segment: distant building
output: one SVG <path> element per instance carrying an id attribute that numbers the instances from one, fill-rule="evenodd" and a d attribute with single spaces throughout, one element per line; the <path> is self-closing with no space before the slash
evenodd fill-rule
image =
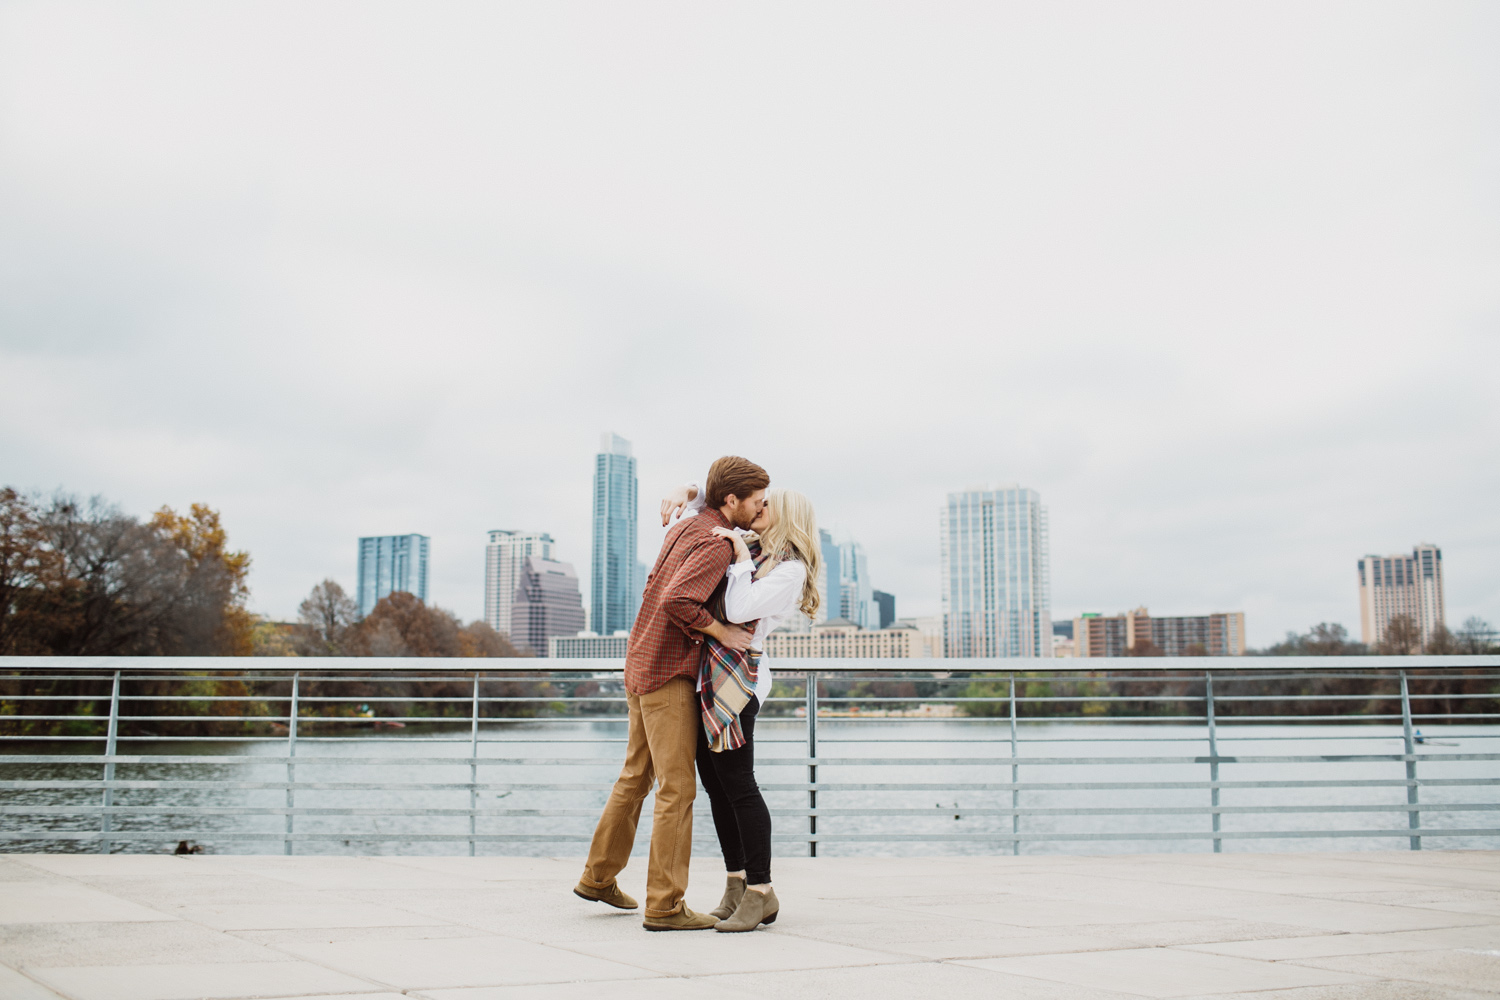
<path id="1" fill-rule="evenodd" d="M 1073 621 L 1074 644 L 1073 655 L 1077 657 L 1124 657 L 1129 647 L 1126 635 L 1126 618 L 1124 614 L 1106 617 L 1098 613 L 1085 613 Z"/>
<path id="2" fill-rule="evenodd" d="M 1054 620 L 1052 626 L 1053 634 L 1052 638 L 1053 656 L 1057 658 L 1070 658 L 1075 656 L 1074 625 L 1073 620 Z"/>
<path id="3" fill-rule="evenodd" d="M 358 544 L 357 600 L 361 617 L 368 615 L 380 600 L 393 592 L 411 593 L 425 602 L 428 596 L 430 538 L 419 534 L 361 537 Z"/>
<path id="4" fill-rule="evenodd" d="M 928 636 L 912 626 L 899 626 L 883 629 L 862 629 L 846 619 L 833 619 L 814 624 L 809 632 L 774 631 L 766 637 L 766 652 L 773 660 L 783 658 L 923 658 L 933 656 Z"/>
<path id="5" fill-rule="evenodd" d="M 493 530 L 488 533 L 485 576 L 485 621 L 498 632 L 508 633 L 511 626 L 512 601 L 521 581 L 521 568 L 525 557 L 535 555 L 547 560 L 554 559 L 554 540 L 547 533 L 504 530 Z"/>
<path id="6" fill-rule="evenodd" d="M 596 455 L 594 476 L 591 593 L 589 620 L 591 630 L 603 636 L 631 628 L 638 608 L 645 575 L 637 554 L 638 497 L 636 462 L 632 455 L 630 442 L 607 431 L 601 437 L 600 453 Z"/>
<path id="7" fill-rule="evenodd" d="M 602 658 L 623 659 L 626 655 L 628 634 L 619 634 L 606 636 L 584 633 L 573 636 L 552 636 L 549 640 L 548 655 L 553 658 Z"/>
<path id="8" fill-rule="evenodd" d="M 1108 617 L 1093 613 L 1083 614 L 1072 622 L 1072 655 L 1079 657 L 1120 657 L 1144 650 L 1154 655 L 1175 656 L 1243 656 L 1246 648 L 1245 616 L 1243 612 L 1225 612 L 1194 616 L 1152 617 L 1144 606 L 1135 610 Z"/>
<path id="9" fill-rule="evenodd" d="M 509 633 L 512 643 L 531 650 L 538 656 L 547 656 L 549 649 L 549 639 L 554 636 L 574 636 L 584 628 L 585 616 L 576 574 L 570 564 L 534 556 L 523 558 L 519 584 L 512 601 L 512 615 Z"/>
<path id="10" fill-rule="evenodd" d="M 873 627 L 884 628 L 890 627 L 896 618 L 895 603 L 894 595 L 878 590 L 872 590 L 872 601 L 876 610 L 877 620 L 873 623 Z"/>
<path id="11" fill-rule="evenodd" d="M 840 545 L 840 563 L 842 574 L 842 592 L 841 611 L 843 617 L 864 628 L 873 628 L 877 625 L 878 613 L 873 605 L 872 588 L 867 554 L 863 544 L 851 539 Z"/>
<path id="12" fill-rule="evenodd" d="M 819 544 L 821 557 L 817 585 L 820 596 L 820 603 L 816 620 L 821 621 L 843 617 L 843 574 L 841 566 L 841 548 L 834 542 L 830 531 L 819 528 Z"/>
<path id="13" fill-rule="evenodd" d="M 1408 615 L 1417 624 L 1423 645 L 1430 641 L 1436 629 L 1446 623 L 1441 551 L 1437 546 L 1424 543 L 1417 546 L 1410 555 L 1399 554 L 1383 557 L 1370 555 L 1358 561 L 1361 640 L 1372 647 L 1382 641 L 1391 619 L 1400 614 Z"/>
<path id="14" fill-rule="evenodd" d="M 941 658 L 945 656 L 942 619 L 940 615 L 899 618 L 893 624 L 898 627 L 910 627 L 922 633 L 928 650 L 924 655 L 931 658 Z"/>
<path id="15" fill-rule="evenodd" d="M 951 657 L 1052 657 L 1052 640 L 1047 513 L 1035 491 L 1011 486 L 999 488 L 979 488 L 949 494 L 941 517 L 940 579 L 946 653 Z"/>

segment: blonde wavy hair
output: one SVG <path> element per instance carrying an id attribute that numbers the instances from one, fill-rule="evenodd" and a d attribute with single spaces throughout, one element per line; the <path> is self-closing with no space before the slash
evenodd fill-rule
<path id="1" fill-rule="evenodd" d="M 767 505 L 772 515 L 772 525 L 759 536 L 762 550 L 770 554 L 756 574 L 756 578 L 764 578 L 784 558 L 797 559 L 804 564 L 806 571 L 799 608 L 811 619 L 815 617 L 821 601 L 817 585 L 821 555 L 814 509 L 806 496 L 793 490 L 769 489 L 766 493 Z"/>

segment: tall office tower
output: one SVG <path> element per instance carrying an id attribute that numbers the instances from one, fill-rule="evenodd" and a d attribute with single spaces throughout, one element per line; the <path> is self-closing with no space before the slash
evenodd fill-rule
<path id="1" fill-rule="evenodd" d="M 521 647 L 530 649 L 539 657 L 548 656 L 550 639 L 555 636 L 575 636 L 583 629 L 584 611 L 576 573 L 570 564 L 533 555 L 524 557 L 521 564 L 519 583 L 512 599 L 509 632 L 512 642 Z"/>
<path id="2" fill-rule="evenodd" d="M 364 537 L 359 539 L 357 579 L 357 597 L 361 617 L 368 615 L 382 598 L 395 591 L 411 593 L 426 602 L 428 593 L 429 537 L 418 534 Z"/>
<path id="3" fill-rule="evenodd" d="M 635 460 L 632 456 L 630 442 L 607 431 L 601 437 L 601 451 L 596 457 L 594 482 L 591 595 L 589 623 L 591 630 L 600 635 L 609 635 L 616 631 L 630 629 L 639 606 L 637 538 L 638 514 L 638 489 Z"/>
<path id="4" fill-rule="evenodd" d="M 522 562 L 528 556 L 535 555 L 545 559 L 553 559 L 554 540 L 547 533 L 504 530 L 493 530 L 488 533 L 485 570 L 485 621 L 498 632 L 508 633 L 511 625 L 511 604 L 520 582 Z"/>
<path id="5" fill-rule="evenodd" d="M 875 589 L 872 593 L 872 602 L 878 613 L 878 620 L 874 626 L 882 629 L 890 627 L 896 618 L 895 607 L 895 599 L 894 595 Z"/>
<path id="6" fill-rule="evenodd" d="M 1390 620 L 1398 614 L 1408 614 L 1417 624 L 1423 646 L 1429 642 L 1438 626 L 1445 624 L 1445 603 L 1443 585 L 1441 549 L 1434 545 L 1425 543 L 1417 545 L 1411 555 L 1397 554 L 1385 557 L 1370 555 L 1358 561 L 1361 637 L 1363 642 L 1373 646 L 1383 640 Z"/>
<path id="7" fill-rule="evenodd" d="M 830 531 L 819 528 L 819 542 L 821 553 L 821 563 L 817 585 L 821 597 L 817 620 L 824 621 L 843 617 L 843 601 L 841 561 L 841 548 L 834 542 Z"/>
<path id="8" fill-rule="evenodd" d="M 872 589 L 866 551 L 861 543 L 851 539 L 840 546 L 840 567 L 842 572 L 841 601 L 842 616 L 860 627 L 873 627 L 877 614 L 872 607 Z"/>
<path id="9" fill-rule="evenodd" d="M 941 518 L 940 574 L 946 655 L 950 657 L 1052 657 L 1047 513 L 1036 492 L 1016 486 L 976 488 L 949 494 Z"/>

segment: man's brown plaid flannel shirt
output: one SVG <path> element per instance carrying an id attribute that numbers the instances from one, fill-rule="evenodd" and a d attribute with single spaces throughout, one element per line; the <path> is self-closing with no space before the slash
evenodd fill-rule
<path id="1" fill-rule="evenodd" d="M 725 585 L 726 572 L 733 556 L 733 543 L 711 533 L 714 527 L 729 527 L 729 523 L 717 510 L 707 509 L 692 517 L 685 517 L 668 532 L 656 564 L 646 582 L 642 603 L 629 638 L 624 676 L 627 692 L 638 695 L 654 691 L 676 676 L 697 677 L 704 635 L 694 627 L 708 625 L 715 620 L 704 607 L 717 587 Z"/>

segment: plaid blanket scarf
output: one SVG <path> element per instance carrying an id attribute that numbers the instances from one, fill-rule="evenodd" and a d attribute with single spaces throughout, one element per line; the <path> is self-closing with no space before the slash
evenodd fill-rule
<path id="1" fill-rule="evenodd" d="M 739 719 L 741 712 L 753 697 L 758 676 L 759 650 L 734 651 L 709 637 L 705 643 L 700 665 L 700 705 L 704 728 L 712 751 L 734 750 L 744 746 L 745 738 Z M 724 604 L 727 587 L 717 591 L 706 607 L 716 620 L 727 623 Z M 762 552 L 758 540 L 747 540 L 756 572 L 764 563 L 768 555 Z M 756 622 L 747 622 L 743 626 L 753 630 Z"/>

